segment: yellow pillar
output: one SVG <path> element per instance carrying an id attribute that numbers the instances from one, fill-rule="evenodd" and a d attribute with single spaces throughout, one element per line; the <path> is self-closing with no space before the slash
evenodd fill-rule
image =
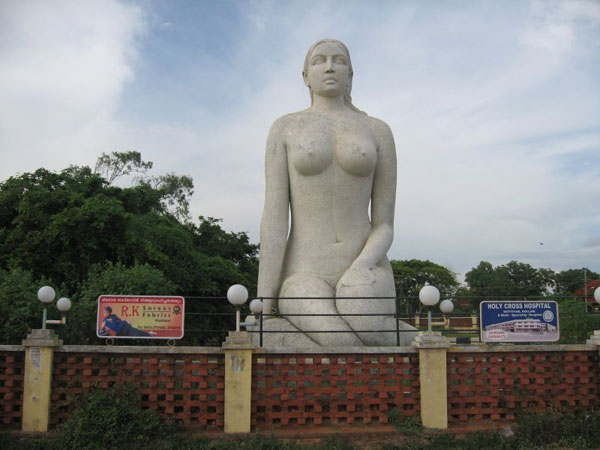
<path id="1" fill-rule="evenodd" d="M 478 329 L 478 322 L 477 324 L 478 319 L 477 315 L 473 314 L 471 316 L 471 328 L 474 329 Z"/>
<path id="2" fill-rule="evenodd" d="M 37 329 L 32 331 L 22 343 L 25 347 L 25 368 L 22 417 L 22 432 L 47 432 L 50 415 L 51 381 L 54 347 L 63 345 L 53 330 L 45 329 Z"/>
<path id="3" fill-rule="evenodd" d="M 252 373 L 252 354 L 254 347 L 247 332 L 230 332 L 222 346 L 224 350 L 225 356 L 224 431 L 228 433 L 249 433 L 251 428 L 251 395 Z"/>
<path id="4" fill-rule="evenodd" d="M 447 384 L 446 353 L 449 345 L 440 332 L 420 332 L 415 340 L 415 344 L 419 350 L 420 397 L 421 405 L 421 418 L 423 426 L 427 428 L 447 429 L 448 425 L 447 408 Z"/>

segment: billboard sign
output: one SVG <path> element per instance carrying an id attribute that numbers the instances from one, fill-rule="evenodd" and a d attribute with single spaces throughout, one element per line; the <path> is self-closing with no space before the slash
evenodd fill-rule
<path id="1" fill-rule="evenodd" d="M 136 296 L 114 295 L 102 295 L 98 298 L 97 321 L 97 336 L 101 338 L 169 339 L 182 339 L 184 332 L 184 298 L 177 296 Z"/>
<path id="2" fill-rule="evenodd" d="M 482 301 L 480 305 L 480 333 L 482 342 L 555 342 L 559 340 L 559 319 L 557 302 L 553 301 Z"/>

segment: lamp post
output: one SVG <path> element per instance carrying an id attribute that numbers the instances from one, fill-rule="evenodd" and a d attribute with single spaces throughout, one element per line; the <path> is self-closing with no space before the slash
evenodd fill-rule
<path id="1" fill-rule="evenodd" d="M 237 284 L 230 287 L 227 292 L 227 298 L 230 303 L 235 306 L 236 310 L 236 332 L 240 332 L 240 310 L 241 306 L 247 301 L 248 297 L 248 291 L 243 285 Z"/>
<path id="2" fill-rule="evenodd" d="M 71 307 L 71 302 L 68 298 L 62 297 L 57 302 L 57 308 L 61 313 L 61 320 L 47 320 L 47 305 L 53 302 L 56 295 L 55 290 L 49 286 L 43 286 L 38 291 L 37 295 L 40 302 L 44 305 L 43 314 L 42 329 L 46 329 L 46 324 L 66 324 L 66 313 Z"/>
<path id="3" fill-rule="evenodd" d="M 431 307 L 437 304 L 440 298 L 440 294 L 439 290 L 435 287 L 430 285 L 426 285 L 420 290 L 419 295 L 419 299 L 423 305 L 428 306 L 428 332 L 432 332 L 432 316 Z"/>
<path id="4" fill-rule="evenodd" d="M 264 308 L 264 304 L 262 300 L 258 299 L 255 299 L 251 301 L 249 306 L 256 319 L 258 319 L 259 323 L 259 346 L 263 346 L 263 318 L 262 316 Z"/>

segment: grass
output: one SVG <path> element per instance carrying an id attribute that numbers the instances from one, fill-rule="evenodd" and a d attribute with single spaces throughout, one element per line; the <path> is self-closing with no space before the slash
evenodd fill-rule
<path id="1" fill-rule="evenodd" d="M 254 434 L 242 438 L 226 436 L 216 438 L 194 435 L 165 425 L 147 415 L 148 411 L 140 409 L 133 404 L 115 401 L 114 395 L 123 395 L 122 390 L 107 394 L 93 390 L 86 402 L 79 402 L 80 406 L 59 431 L 43 437 L 26 437 L 0 432 L 0 448 L 15 450 L 71 450 L 113 449 L 198 450 L 362 450 L 366 448 L 374 450 L 515 450 L 600 448 L 600 410 L 591 408 L 564 411 L 552 410 L 540 413 L 525 413 L 519 417 L 513 437 L 505 437 L 494 431 L 473 433 L 459 439 L 451 433 L 428 433 L 416 418 L 403 418 L 399 412 L 390 411 L 390 422 L 397 428 L 398 434 L 392 437 L 386 436 L 385 441 L 373 437 L 366 443 L 345 435 L 331 436 L 316 443 L 298 442 L 276 438 L 271 435 Z M 97 409 L 98 401 L 106 406 L 100 414 Z M 104 424 L 101 431 L 97 425 L 99 421 Z M 123 420 L 135 422 L 134 427 Z M 129 411 L 123 411 L 124 405 Z M 143 435 L 138 431 L 143 428 Z"/>

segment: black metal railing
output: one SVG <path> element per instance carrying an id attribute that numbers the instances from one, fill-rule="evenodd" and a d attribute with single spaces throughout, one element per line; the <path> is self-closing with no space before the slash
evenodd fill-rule
<path id="1" fill-rule="evenodd" d="M 299 334 L 376 333 L 396 333 L 396 345 L 400 346 L 402 333 L 413 333 L 415 330 L 400 329 L 400 321 L 413 325 L 418 329 L 427 329 L 428 324 L 426 315 L 419 313 L 409 315 L 401 313 L 399 307 L 402 302 L 417 299 L 410 297 L 256 297 L 262 301 L 269 300 L 276 302 L 280 300 L 308 301 L 317 300 L 353 300 L 357 301 L 372 300 L 394 300 L 394 313 L 309 313 L 279 314 L 273 311 L 259 314 L 254 326 L 244 325 L 249 333 L 259 335 L 259 346 L 263 345 L 265 335 L 270 333 Z M 263 321 L 277 317 L 364 317 L 394 317 L 395 329 L 326 330 L 328 329 L 308 330 L 265 330 Z M 479 321 L 477 315 L 453 314 L 434 314 L 432 324 L 436 329 L 440 330 L 445 334 L 468 334 L 473 335 L 478 329 Z M 186 327 L 185 331 L 194 333 L 210 333 L 214 335 L 222 335 L 222 339 L 235 325 L 235 308 L 227 302 L 226 297 L 186 297 L 186 307 L 190 304 L 187 300 L 217 300 L 224 303 L 231 310 L 227 312 L 186 312 L 186 317 L 201 316 L 212 318 L 224 318 L 226 324 L 225 328 L 191 328 Z M 462 318 L 471 320 L 472 326 L 451 327 L 453 318 Z M 444 318 L 444 322 L 439 322 L 438 318 Z"/>

